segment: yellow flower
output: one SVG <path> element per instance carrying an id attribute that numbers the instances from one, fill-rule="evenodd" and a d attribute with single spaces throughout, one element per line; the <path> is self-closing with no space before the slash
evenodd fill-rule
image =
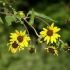
<path id="1" fill-rule="evenodd" d="M 56 44 L 56 38 L 57 40 L 60 36 L 60 35 L 56 33 L 61 29 L 56 27 L 56 25 L 54 28 L 54 23 L 52 23 L 51 26 L 46 27 L 48 28 L 43 28 L 43 31 L 40 32 L 40 35 L 44 38 L 44 42 L 45 40 L 48 45 L 49 41 L 51 43 L 55 42 Z"/>
<path id="2" fill-rule="evenodd" d="M 28 41 L 30 41 L 30 37 L 26 36 L 26 29 L 24 32 L 20 31 L 20 32 L 16 30 L 14 31 L 17 33 L 11 33 L 10 39 L 11 37 L 10 41 L 15 41 L 19 44 L 20 48 L 24 47 L 28 47 Z"/>
<path id="3" fill-rule="evenodd" d="M 48 51 L 46 52 L 50 52 L 57 56 L 58 56 L 58 52 L 55 47 L 51 46 L 48 47 L 44 49 Z"/>
<path id="4" fill-rule="evenodd" d="M 22 17 L 24 17 L 26 15 L 22 12 L 24 11 L 19 11 L 19 15 Z"/>
<path id="5" fill-rule="evenodd" d="M 18 51 L 23 50 L 24 50 L 24 48 L 20 48 L 20 46 L 16 43 L 18 42 L 14 41 L 9 43 L 6 45 L 10 45 L 9 50 L 11 50 L 12 53 L 16 53 L 17 50 L 20 50 Z"/>

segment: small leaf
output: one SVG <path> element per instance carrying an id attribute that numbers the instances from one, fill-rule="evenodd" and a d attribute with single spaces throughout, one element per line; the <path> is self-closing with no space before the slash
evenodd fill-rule
<path id="1" fill-rule="evenodd" d="M 33 25 L 34 23 L 34 10 L 32 8 L 32 11 L 30 15 L 31 15 L 30 19 L 28 23 L 30 24 L 28 25 Z"/>
<path id="2" fill-rule="evenodd" d="M 42 13 L 39 13 L 34 11 L 34 15 L 42 18 L 47 19 L 51 21 L 58 22 L 56 21 Z M 32 11 L 29 11 L 27 15 L 31 15 L 32 13 Z"/>
<path id="3" fill-rule="evenodd" d="M 23 20 L 22 22 L 21 20 L 20 24 L 24 24 Z"/>
<path id="4" fill-rule="evenodd" d="M 14 16 L 7 15 L 5 18 L 5 19 L 9 26 L 10 25 L 11 25 L 12 22 L 17 20 L 16 19 Z"/>
<path id="5" fill-rule="evenodd" d="M 0 16 L 0 23 L 4 23 L 3 22 Z"/>
<path id="6" fill-rule="evenodd" d="M 13 12 L 15 16 L 17 13 L 14 9 Z"/>
<path id="7" fill-rule="evenodd" d="M 17 13 L 16 18 L 19 19 L 21 22 L 21 18 Z"/>
<path id="8" fill-rule="evenodd" d="M 16 17 L 20 23 L 20 24 L 24 24 L 24 20 L 23 22 L 22 17 L 19 16 L 19 14 L 17 14 Z"/>

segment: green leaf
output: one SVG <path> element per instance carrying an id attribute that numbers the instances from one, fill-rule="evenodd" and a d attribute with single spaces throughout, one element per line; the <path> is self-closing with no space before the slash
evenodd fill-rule
<path id="1" fill-rule="evenodd" d="M 14 9 L 13 12 L 15 16 L 17 13 Z"/>
<path id="2" fill-rule="evenodd" d="M 6 15 L 5 19 L 9 26 L 10 25 L 11 25 L 12 22 L 17 20 L 16 19 L 14 16 Z"/>
<path id="3" fill-rule="evenodd" d="M 45 19 L 56 22 L 58 21 L 56 21 L 42 13 L 39 13 L 34 11 L 34 15 Z M 29 11 L 27 15 L 31 15 L 32 13 L 32 11 Z"/>
<path id="4" fill-rule="evenodd" d="M 4 23 L 3 22 L 0 16 L 0 23 Z"/>
<path id="5" fill-rule="evenodd" d="M 20 24 L 24 24 L 23 20 L 22 22 L 21 20 Z"/>
<path id="6" fill-rule="evenodd" d="M 24 21 L 20 20 L 23 18 L 21 17 L 17 14 L 16 17 L 20 23 L 20 24 L 24 24 Z"/>
<path id="7" fill-rule="evenodd" d="M 28 23 L 30 24 L 28 25 L 33 25 L 34 23 L 34 10 L 32 9 L 31 15 L 30 19 Z"/>

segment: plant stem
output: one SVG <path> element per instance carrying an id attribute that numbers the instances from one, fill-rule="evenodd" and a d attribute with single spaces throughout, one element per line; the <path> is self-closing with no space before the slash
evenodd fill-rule
<path id="1" fill-rule="evenodd" d="M 31 25 L 29 25 L 28 21 L 24 18 L 23 18 L 26 23 L 33 29 L 38 37 L 39 37 L 39 36 L 35 28 Z"/>
<path id="2" fill-rule="evenodd" d="M 37 16 L 35 17 L 39 19 L 42 21 L 48 26 L 50 25 L 46 22 L 46 21 L 41 18 Z"/>
<path id="3" fill-rule="evenodd" d="M 29 32 L 25 24 L 23 22 L 23 25 L 25 28 L 29 36 L 30 36 Z"/>
<path id="4" fill-rule="evenodd" d="M 30 36 L 29 32 L 25 24 L 23 22 L 23 25 L 25 28 L 30 38 Z M 30 43 L 31 45 L 31 40 Z"/>
<path id="5" fill-rule="evenodd" d="M 59 41 L 64 44 L 64 43 L 59 37 Z"/>

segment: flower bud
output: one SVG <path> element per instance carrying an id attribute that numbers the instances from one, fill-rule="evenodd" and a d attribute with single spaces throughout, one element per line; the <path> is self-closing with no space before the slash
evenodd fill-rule
<path id="1" fill-rule="evenodd" d="M 32 55 L 32 53 L 36 53 L 36 49 L 34 48 L 29 48 L 29 51 Z"/>
<path id="2" fill-rule="evenodd" d="M 65 46 L 63 49 L 64 51 L 68 51 L 70 48 L 69 46 Z"/>
<path id="3" fill-rule="evenodd" d="M 70 18 L 67 18 L 66 24 L 67 23 L 70 27 Z"/>
<path id="4" fill-rule="evenodd" d="M 12 3 L 14 1 L 12 0 L 6 0 L 10 3 Z"/>

